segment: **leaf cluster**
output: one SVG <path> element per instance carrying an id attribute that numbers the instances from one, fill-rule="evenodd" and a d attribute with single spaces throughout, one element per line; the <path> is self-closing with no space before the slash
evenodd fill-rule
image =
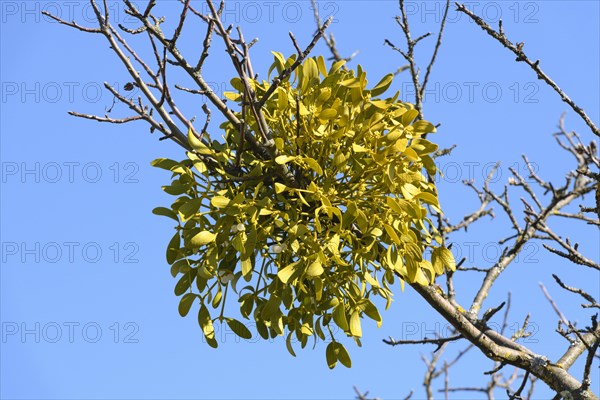
<path id="1" fill-rule="evenodd" d="M 381 324 L 382 320 L 375 298 L 380 297 L 388 308 L 392 300 L 392 287 L 396 281 L 428 285 L 447 270 L 456 268 L 451 252 L 440 245 L 441 239 L 428 216 L 429 208 L 440 212 L 436 188 L 432 178 L 438 172 L 432 157 L 438 146 L 424 137 L 436 130 L 432 124 L 419 118 L 412 104 L 399 101 L 397 92 L 391 97 L 381 97 L 392 83 L 393 75 L 388 74 L 369 90 L 365 72 L 359 65 L 356 71 L 346 69 L 342 60 L 327 68 L 322 57 L 307 58 L 287 79 L 276 81 L 278 87 L 264 103 L 262 111 L 272 138 L 269 151 L 256 151 L 244 138 L 249 134 L 261 139 L 260 122 L 247 104 L 246 86 L 236 77 L 231 82 L 236 91 L 225 93 L 225 97 L 239 105 L 239 126 L 227 121 L 221 125 L 224 135 L 223 142 L 202 140 L 190 132 L 188 136 L 192 149 L 182 162 L 160 158 L 152 164 L 172 172 L 172 183 L 163 190 L 177 197 L 170 208 L 159 207 L 153 211 L 177 221 L 176 232 L 168 245 L 167 256 L 173 277 L 179 277 L 174 293 L 181 297 L 179 312 L 186 316 L 194 302 L 200 302 L 198 319 L 208 343 L 217 347 L 213 322 L 224 320 L 241 338 L 251 338 L 251 333 L 241 322 L 225 315 L 225 304 L 228 291 L 239 303 L 241 316 L 253 322 L 263 339 L 286 335 L 287 350 L 294 355 L 292 340 L 305 347 L 309 339 L 331 340 L 326 352 L 328 365 L 332 368 L 339 361 L 349 368 L 351 361 L 346 349 L 334 336 L 340 330 L 359 344 L 362 334 L 361 321 L 365 316 Z M 275 52 L 274 62 L 269 71 L 280 73 L 294 63 L 295 55 L 287 59 Z M 259 98 L 263 97 L 274 82 L 251 80 L 249 86 Z M 423 258 L 430 249 L 431 261 Z"/>

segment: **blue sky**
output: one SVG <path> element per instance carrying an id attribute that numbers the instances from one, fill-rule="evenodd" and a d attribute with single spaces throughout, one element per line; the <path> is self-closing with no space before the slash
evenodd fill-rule
<path id="1" fill-rule="evenodd" d="M 348 344 L 354 368 L 327 370 L 322 342 L 313 349 L 298 350 L 296 359 L 286 352 L 284 340 L 237 342 L 231 333 L 219 331 L 222 344 L 217 351 L 204 344 L 195 317 L 180 318 L 164 251 L 173 231 L 169 220 L 151 215 L 152 208 L 170 204 L 171 198 L 160 190 L 170 176 L 148 164 L 156 157 L 184 158 L 181 149 L 171 142 L 159 142 L 143 123 L 114 126 L 69 117 L 67 111 L 102 114 L 112 105 L 112 96 L 101 88 L 105 80 L 121 88 L 129 79 L 102 37 L 78 32 L 49 21 L 39 13 L 46 10 L 90 26 L 88 2 L 22 2 L 1 0 L 1 220 L 1 307 L 0 397 L 8 399 L 123 398 L 213 398 L 224 399 L 269 398 L 351 398 L 353 385 L 385 399 L 402 398 L 413 388 L 416 400 L 424 397 L 421 385 L 424 369 L 420 356 L 434 349 L 425 347 L 387 347 L 382 338 L 415 339 L 445 331 L 447 326 L 412 290 L 398 291 L 380 329 L 366 322 L 362 349 Z M 442 125 L 433 139 L 443 146 L 458 145 L 452 156 L 441 159 L 440 199 L 445 212 L 454 222 L 478 206 L 476 197 L 459 182 L 473 177 L 480 185 L 491 164 L 502 161 L 494 187 L 501 188 L 513 167 L 526 171 L 520 154 L 526 153 L 543 177 L 561 182 L 564 172 L 574 165 L 552 139 L 561 113 L 566 112 L 566 126 L 590 141 L 592 134 L 555 93 L 541 83 L 525 65 L 514 63 L 514 56 L 453 10 L 424 103 L 425 118 Z M 597 123 L 600 119 L 599 80 L 600 14 L 598 1 L 505 2 L 467 2 L 469 7 L 495 25 L 502 14 L 505 30 L 513 42 L 525 41 L 525 50 Z M 567 343 L 554 332 L 558 320 L 537 285 L 543 282 L 568 317 L 582 325 L 589 323 L 589 312 L 581 311 L 579 298 L 563 294 L 550 277 L 553 272 L 599 297 L 600 285 L 598 274 L 568 265 L 533 242 L 500 280 L 484 306 L 493 307 L 513 293 L 509 329 L 515 330 L 529 312 L 534 333 L 524 344 L 556 360 Z M 322 15 L 336 18 L 331 27 L 343 55 L 361 51 L 350 65 L 362 64 L 372 84 L 405 63 L 399 55 L 383 45 L 384 38 L 402 46 L 401 33 L 393 18 L 398 12 L 397 1 L 319 1 Z M 229 2 L 224 22 L 242 25 L 246 37 L 260 37 L 253 54 L 254 68 L 264 77 L 272 60 L 271 49 L 288 55 L 295 51 L 286 33 L 291 30 L 302 44 L 309 41 L 314 29 L 309 1 L 257 2 Z M 495 221 L 485 220 L 453 238 L 455 255 L 467 256 L 467 265 L 489 266 L 501 248 L 496 241 L 512 233 L 499 210 Z M 549 222 L 550 227 L 573 238 L 590 258 L 598 260 L 598 230 L 556 219 Z M 484 381 L 480 372 L 491 369 L 491 363 L 473 351 L 450 373 L 451 385 L 464 386 Z M 204 78 L 221 91 L 228 90 L 233 72 L 220 45 L 214 44 Z M 442 3 L 409 2 L 414 35 L 432 30 L 441 17 Z M 459 274 L 456 279 L 459 302 L 469 303 L 477 287 L 478 276 Z M 194 35 L 203 24 L 191 22 L 182 43 L 185 50 L 196 51 L 203 33 Z M 164 1 L 157 8 L 171 26 L 176 16 L 176 1 Z M 401 91 L 403 100 L 411 100 L 408 74 L 401 74 L 391 87 Z M 113 18 L 132 26 L 120 3 L 109 1 Z M 429 59 L 432 39 L 417 49 L 420 63 Z M 186 97 L 185 112 L 202 115 L 197 100 Z M 539 384 L 536 398 L 548 398 L 548 390 Z M 329 55 L 325 46 L 319 43 L 313 54 Z M 126 108 L 115 106 L 116 115 L 128 116 Z M 132 44 L 144 47 L 144 40 L 133 40 Z M 217 116 L 210 129 L 218 131 Z M 572 369 L 580 377 L 580 364 Z M 447 353 L 454 355 L 464 344 Z M 467 393 L 461 398 L 478 398 Z"/>

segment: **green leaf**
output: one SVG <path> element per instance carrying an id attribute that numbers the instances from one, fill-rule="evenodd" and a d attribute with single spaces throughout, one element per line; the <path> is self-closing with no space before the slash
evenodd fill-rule
<path id="1" fill-rule="evenodd" d="M 279 194 L 283 192 L 288 188 L 283 184 L 276 182 L 274 185 L 276 194 Z"/>
<path id="2" fill-rule="evenodd" d="M 306 272 L 308 276 L 314 277 L 317 276 L 321 275 L 324 271 L 324 270 L 321 263 L 319 259 L 318 259 L 311 263 Z"/>
<path id="3" fill-rule="evenodd" d="M 203 199 L 196 198 L 198 199 L 192 199 L 186 202 L 179 207 L 178 212 L 183 216 L 182 221 L 185 221 L 192 217 L 197 213 L 199 209 L 202 204 Z"/>
<path id="4" fill-rule="evenodd" d="M 436 131 L 436 129 L 434 125 L 427 121 L 423 120 L 418 120 L 420 121 L 415 121 L 412 125 L 415 132 L 420 133 L 432 133 Z"/>
<path id="5" fill-rule="evenodd" d="M 239 93 L 231 92 L 223 92 L 223 96 L 229 100 L 234 101 L 239 101 L 242 97 L 243 96 Z"/>
<path id="6" fill-rule="evenodd" d="M 169 186 L 163 186 L 162 189 L 167 193 L 171 195 L 180 195 L 185 193 L 190 189 L 190 185 L 186 184 L 176 184 L 176 183 Z"/>
<path id="7" fill-rule="evenodd" d="M 300 329 L 301 333 L 307 336 L 311 336 L 313 333 L 313 329 L 306 323 L 302 325 Z"/>
<path id="8" fill-rule="evenodd" d="M 401 123 L 405 126 L 409 126 L 412 121 L 418 116 L 418 111 L 414 109 L 413 109 L 406 111 L 401 117 Z"/>
<path id="9" fill-rule="evenodd" d="M 288 103 L 288 95 L 286 91 L 282 87 L 278 87 L 277 92 L 277 106 L 279 110 L 283 110 L 287 107 Z"/>
<path id="10" fill-rule="evenodd" d="M 252 334 L 248 328 L 241 322 L 235 319 L 231 318 L 226 318 L 226 321 L 231 330 L 238 336 L 244 339 L 250 339 L 252 338 Z"/>
<path id="11" fill-rule="evenodd" d="M 414 199 L 420 199 L 424 201 L 424 202 L 435 206 L 439 206 L 438 198 L 434 195 L 428 192 L 420 192 L 414 196 Z"/>
<path id="12" fill-rule="evenodd" d="M 198 313 L 198 320 L 199 324 L 202 329 L 204 334 L 207 339 L 215 339 L 215 333 L 213 324 L 208 310 L 204 304 L 202 304 Z"/>
<path id="13" fill-rule="evenodd" d="M 402 243 L 394 228 L 391 226 L 387 224 L 384 224 L 384 228 L 386 232 L 392 241 L 396 244 L 402 244 Z"/>
<path id="14" fill-rule="evenodd" d="M 314 59 L 312 58 L 307 58 L 304 63 L 303 66 L 303 70 L 305 78 L 310 82 L 310 81 L 315 80 L 319 78 L 319 73 L 317 65 Z"/>
<path id="15" fill-rule="evenodd" d="M 438 247 L 433 250 L 431 258 L 432 262 L 434 268 L 436 273 L 440 275 L 444 273 L 444 267 L 452 271 L 455 271 L 456 267 L 455 259 L 451 251 L 444 247 Z"/>
<path id="16" fill-rule="evenodd" d="M 342 86 L 349 88 L 360 88 L 360 85 L 361 83 L 359 78 L 353 77 L 355 78 L 350 78 L 345 80 L 341 82 L 339 82 L 339 85 Z"/>
<path id="17" fill-rule="evenodd" d="M 244 84 L 242 81 L 242 79 L 236 76 L 237 77 L 232 78 L 230 82 L 233 88 L 237 90 L 238 92 L 242 92 L 244 89 Z"/>
<path id="18" fill-rule="evenodd" d="M 371 104 L 376 107 L 382 110 L 383 110 L 387 109 L 390 105 L 387 101 L 383 100 L 371 100 L 370 103 Z"/>
<path id="19" fill-rule="evenodd" d="M 296 263 L 293 263 L 278 271 L 277 275 L 280 280 L 285 284 L 287 284 L 290 278 L 295 271 L 295 269 Z"/>
<path id="20" fill-rule="evenodd" d="M 219 305 L 223 297 L 223 293 L 219 288 L 211 303 L 212 307 L 216 309 Z"/>
<path id="21" fill-rule="evenodd" d="M 330 342 L 326 348 L 326 359 L 329 369 L 333 369 L 336 365 L 337 363 L 336 346 L 335 342 Z"/>
<path id="22" fill-rule="evenodd" d="M 180 245 L 181 241 L 179 232 L 176 232 L 170 241 L 167 247 L 166 256 L 166 257 L 168 264 L 172 264 L 177 260 L 179 253 Z"/>
<path id="23" fill-rule="evenodd" d="M 218 343 L 214 337 L 214 334 L 212 337 L 208 338 L 208 337 L 206 338 L 207 342 L 208 345 L 213 348 L 217 348 L 218 347 Z"/>
<path id="24" fill-rule="evenodd" d="M 216 237 L 216 235 L 208 231 L 202 231 L 197 234 L 193 236 L 190 242 L 192 246 L 197 247 L 205 245 L 214 241 Z"/>
<path id="25" fill-rule="evenodd" d="M 405 149 L 403 153 L 410 161 L 415 161 L 415 162 L 420 160 L 420 157 L 416 151 L 410 147 L 409 147 Z"/>
<path id="26" fill-rule="evenodd" d="M 261 312 L 261 316 L 264 320 L 268 320 L 274 315 L 276 311 L 278 311 L 281 304 L 281 300 L 278 295 L 272 294 L 271 295 L 264 306 Z"/>
<path id="27" fill-rule="evenodd" d="M 270 78 L 270 75 L 273 70 L 273 69 L 277 68 L 278 72 L 284 69 L 285 65 L 285 59 L 282 53 L 271 51 L 274 56 L 275 61 L 274 62 L 271 66 L 268 71 L 268 75 Z"/>
<path id="28" fill-rule="evenodd" d="M 190 272 L 188 272 L 181 277 L 177 283 L 174 289 L 175 296 L 179 296 L 185 293 L 190 287 L 193 282 L 195 275 Z"/>
<path id="29" fill-rule="evenodd" d="M 169 217 L 179 223 L 179 219 L 178 219 L 176 214 L 170 209 L 163 207 L 157 207 L 152 210 L 152 213 L 156 215 Z"/>
<path id="30" fill-rule="evenodd" d="M 186 259 L 182 259 L 175 262 L 174 262 L 171 268 L 171 273 L 174 278 L 180 273 L 186 273 L 188 272 L 190 268 L 189 261 Z"/>
<path id="31" fill-rule="evenodd" d="M 377 322 L 378 322 L 378 327 L 382 321 L 382 319 L 376 306 L 372 303 L 370 299 L 365 299 L 364 303 L 361 304 L 361 307 L 365 314 L 366 315 L 370 318 Z"/>
<path id="32" fill-rule="evenodd" d="M 323 175 L 323 171 L 321 167 L 317 161 L 312 158 L 308 157 L 303 157 L 302 160 L 312 169 L 318 174 L 321 175 Z"/>
<path id="33" fill-rule="evenodd" d="M 292 356 L 296 357 L 296 355 L 293 349 L 291 341 L 293 332 L 289 332 L 286 339 L 286 347 L 288 351 Z"/>
<path id="34" fill-rule="evenodd" d="M 241 260 L 242 270 L 242 275 L 245 277 L 250 277 L 253 270 L 252 262 L 250 258 L 246 258 Z"/>
<path id="35" fill-rule="evenodd" d="M 350 332 L 353 336 L 357 337 L 361 337 L 362 336 L 362 332 L 360 318 L 360 312 L 361 311 L 357 310 L 352 313 L 352 314 L 350 318 L 349 329 L 350 327 Z"/>
<path id="36" fill-rule="evenodd" d="M 213 155 L 215 154 L 213 150 L 211 149 L 199 139 L 196 137 L 191 128 L 188 131 L 188 141 L 190 145 L 198 154 L 205 155 Z"/>
<path id="37" fill-rule="evenodd" d="M 322 56 L 318 56 L 317 58 L 316 56 L 316 60 L 319 72 L 325 77 L 328 75 L 327 70 L 325 65 L 325 61 L 323 57 Z"/>
<path id="38" fill-rule="evenodd" d="M 275 157 L 275 162 L 278 164 L 282 165 L 287 163 L 296 159 L 296 157 L 292 156 L 282 155 Z"/>
<path id="39" fill-rule="evenodd" d="M 337 306 L 334 307 L 332 315 L 333 317 L 334 322 L 344 331 L 348 331 L 349 327 L 346 315 L 344 303 L 340 302 Z"/>
<path id="40" fill-rule="evenodd" d="M 330 69 L 329 73 L 330 75 L 335 73 L 335 72 L 339 71 L 342 66 L 346 64 L 346 60 L 342 60 L 338 61 L 335 61 L 337 62 L 333 63 L 331 68 Z"/>
<path id="41" fill-rule="evenodd" d="M 223 196 L 217 195 L 212 198 L 210 202 L 213 207 L 218 208 L 225 208 L 231 203 L 231 199 L 228 198 Z"/>
<path id="42" fill-rule="evenodd" d="M 330 120 L 334 119 L 337 115 L 337 110 L 332 108 L 322 110 L 319 114 L 319 118 L 323 120 Z"/>
<path id="43" fill-rule="evenodd" d="M 352 146 L 353 151 L 356 153 L 367 152 L 368 150 L 366 147 L 359 145 L 355 143 L 353 143 Z"/>
<path id="44" fill-rule="evenodd" d="M 394 77 L 394 74 L 389 74 L 385 75 L 376 86 L 372 89 L 371 90 L 371 96 L 376 97 L 384 93 L 388 89 L 392 82 Z"/>
<path id="45" fill-rule="evenodd" d="M 178 308 L 179 314 L 183 317 L 184 317 L 188 314 L 191 307 L 197 295 L 193 293 L 186 293 L 181 299 Z"/>
<path id="46" fill-rule="evenodd" d="M 335 343 L 335 347 L 336 357 L 341 363 L 343 365 L 348 368 L 351 368 L 352 365 L 350 356 L 343 344 L 339 342 L 333 342 Z"/>
<path id="47" fill-rule="evenodd" d="M 179 165 L 180 163 L 176 161 L 169 159 L 163 158 L 154 159 L 151 163 L 152 166 L 163 169 L 167 170 L 171 170 L 174 167 Z"/>

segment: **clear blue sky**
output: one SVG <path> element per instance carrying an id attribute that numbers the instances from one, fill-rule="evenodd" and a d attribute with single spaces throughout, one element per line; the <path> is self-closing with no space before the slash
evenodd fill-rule
<path id="1" fill-rule="evenodd" d="M 237 342 L 231 334 L 223 334 L 217 351 L 204 344 L 195 317 L 180 318 L 164 250 L 173 230 L 170 221 L 150 214 L 155 206 L 171 204 L 159 187 L 169 181 L 169 175 L 148 165 L 156 157 L 184 158 L 181 150 L 172 142 L 158 142 L 143 123 L 122 126 L 104 125 L 67 116 L 67 110 L 101 114 L 112 105 L 112 97 L 101 88 L 104 80 L 121 87 L 129 80 L 102 37 L 81 33 L 49 21 L 38 12 L 47 10 L 89 26 L 91 14 L 86 2 L 1 1 L 1 12 L 1 246 L 1 360 L 0 397 L 10 399 L 76 399 L 99 398 L 337 399 L 353 397 L 352 384 L 385 399 L 402 398 L 413 388 L 416 400 L 424 397 L 421 385 L 424 368 L 419 356 L 434 349 L 423 347 L 390 348 L 381 342 L 382 338 L 415 339 L 445 331 L 445 324 L 412 290 L 398 291 L 380 329 L 367 322 L 362 349 L 349 344 L 354 368 L 327 370 L 323 343 L 290 357 L 282 340 Z M 577 130 L 588 142 L 592 135 L 556 94 L 540 83 L 528 68 L 464 17 L 452 12 L 424 106 L 426 118 L 442 125 L 434 139 L 442 145 L 458 144 L 452 156 L 439 161 L 446 176 L 439 184 L 443 209 L 455 221 L 476 208 L 477 200 L 459 181 L 472 178 L 481 183 L 488 167 L 500 159 L 503 164 L 495 187 L 500 188 L 508 177 L 508 167 L 525 168 L 520 156 L 525 153 L 538 165 L 541 176 L 562 182 L 563 172 L 574 166 L 552 139 L 561 113 L 566 112 L 567 129 Z M 525 41 L 525 49 L 598 124 L 599 118 L 599 2 L 593 1 L 467 2 L 491 24 L 502 14 L 506 32 L 513 41 Z M 554 332 L 557 319 L 537 286 L 543 281 L 569 318 L 587 325 L 589 313 L 579 309 L 580 298 L 565 295 L 552 281 L 552 272 L 600 297 L 599 274 L 574 267 L 549 254 L 538 244 L 531 244 L 494 288 L 485 307 L 496 306 L 510 289 L 514 298 L 509 327 L 514 330 L 529 312 L 535 333 L 524 343 L 555 361 L 567 343 Z M 384 38 L 402 46 L 401 33 L 393 18 L 398 12 L 396 1 L 319 1 L 322 14 L 336 17 L 331 28 L 344 55 L 360 50 L 352 65 L 362 64 L 372 83 L 404 64 L 399 55 L 383 45 Z M 271 49 L 290 55 L 294 50 L 286 34 L 291 29 L 302 44 L 308 42 L 314 29 L 309 1 L 229 2 L 225 21 L 243 26 L 246 37 L 261 38 L 253 50 L 255 70 L 264 75 L 272 60 Z M 467 265 L 489 266 L 501 248 L 495 241 L 511 234 L 499 209 L 496 221 L 485 220 L 465 234 L 454 236 L 456 257 L 467 256 Z M 482 382 L 481 371 L 491 369 L 491 363 L 473 351 L 451 372 L 451 385 L 462 386 Z M 598 230 L 551 220 L 550 227 L 580 242 L 581 250 L 598 260 Z M 414 35 L 432 30 L 441 16 L 442 3 L 410 2 Z M 215 45 L 204 77 L 224 91 L 233 73 L 221 47 Z M 461 273 L 456 278 L 461 303 L 471 301 L 479 277 Z M 197 51 L 204 33 L 190 35 L 203 24 L 194 22 L 187 27 L 184 48 Z M 157 8 L 172 26 L 176 13 L 175 1 L 162 2 Z M 402 91 L 403 100 L 411 100 L 407 74 L 398 77 L 392 88 Z M 109 1 L 114 18 L 132 27 L 119 2 Z M 200 116 L 200 105 L 188 96 L 184 109 Z M 432 39 L 418 49 L 421 62 L 428 59 Z M 551 396 L 540 384 L 536 399 Z M 328 55 L 326 47 L 318 45 L 313 53 Z M 129 115 L 124 107 L 115 106 L 116 115 Z M 599 392 L 597 368 L 593 388 Z"/>

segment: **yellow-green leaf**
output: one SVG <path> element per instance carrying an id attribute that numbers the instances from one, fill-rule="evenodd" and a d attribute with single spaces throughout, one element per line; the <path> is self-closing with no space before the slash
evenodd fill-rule
<path id="1" fill-rule="evenodd" d="M 170 209 L 163 207 L 157 207 L 152 210 L 152 214 L 168 217 L 178 222 L 178 219 L 176 214 Z"/>
<path id="2" fill-rule="evenodd" d="M 444 267 L 452 271 L 456 269 L 455 259 L 451 251 L 445 247 L 438 247 L 433 250 L 432 255 L 432 263 L 436 271 L 436 273 L 441 274 L 444 272 Z"/>
<path id="3" fill-rule="evenodd" d="M 194 235 L 190 241 L 191 245 L 195 247 L 205 245 L 214 241 L 216 237 L 216 235 L 208 231 L 202 231 Z"/>
<path id="4" fill-rule="evenodd" d="M 436 196 L 428 192 L 420 192 L 414 196 L 414 199 L 420 199 L 424 201 L 424 202 L 432 205 L 439 206 L 438 200 Z"/>
<path id="5" fill-rule="evenodd" d="M 208 310 L 204 304 L 202 304 L 199 311 L 198 316 L 198 322 L 202 329 L 204 334 L 207 339 L 214 339 L 215 335 L 214 327 Z"/>
<path id="6" fill-rule="evenodd" d="M 349 88 L 359 88 L 361 83 L 359 78 L 350 78 L 338 83 L 340 84 L 338 85 L 343 86 Z"/>
<path id="7" fill-rule="evenodd" d="M 357 310 L 352 313 L 352 314 L 350 318 L 349 328 L 352 335 L 356 337 L 360 337 L 362 336 L 362 332 L 360 318 L 360 312 L 361 311 Z"/>
<path id="8" fill-rule="evenodd" d="M 400 244 L 402 243 L 394 228 L 391 226 L 387 224 L 384 224 L 384 228 L 386 232 L 391 239 L 395 244 Z"/>
<path id="9" fill-rule="evenodd" d="M 228 206 L 231 202 L 231 199 L 228 198 L 223 196 L 216 196 L 211 199 L 211 205 L 217 208 L 224 208 Z"/>
<path id="10" fill-rule="evenodd" d="M 197 213 L 202 203 L 203 199 L 191 199 L 179 207 L 179 212 L 182 216 L 183 221 L 187 220 L 193 216 Z"/>
<path id="11" fill-rule="evenodd" d="M 198 154 L 205 155 L 213 155 L 214 151 L 211 149 L 199 139 L 196 137 L 191 128 L 188 131 L 188 141 L 190 145 Z"/>
<path id="12" fill-rule="evenodd" d="M 275 162 L 278 164 L 282 165 L 287 163 L 296 159 L 296 157 L 292 156 L 282 155 L 275 157 Z"/>
<path id="13" fill-rule="evenodd" d="M 344 303 L 340 302 L 337 306 L 334 307 L 332 314 L 333 319 L 336 324 L 344 331 L 348 331 L 349 327 L 345 311 L 345 308 Z"/>
<path id="14" fill-rule="evenodd" d="M 321 167 L 317 161 L 312 158 L 308 157 L 303 157 L 302 160 L 312 169 L 320 175 L 323 175 L 323 171 Z"/>
<path id="15" fill-rule="evenodd" d="M 250 258 L 246 258 L 241 260 L 242 270 L 242 275 L 245 277 L 249 277 L 251 274 L 253 270 L 252 263 Z"/>
<path id="16" fill-rule="evenodd" d="M 404 126 L 408 126 L 418 115 L 418 111 L 414 109 L 413 109 L 406 111 L 401 117 L 401 122 Z"/>
<path id="17" fill-rule="evenodd" d="M 306 272 L 308 276 L 317 276 L 321 275 L 324 271 L 324 270 L 321 263 L 319 259 L 317 259 L 308 267 L 307 272 Z"/>
<path id="18" fill-rule="evenodd" d="M 343 365 L 348 368 L 351 368 L 352 365 L 350 356 L 343 344 L 339 342 L 335 342 L 335 345 L 336 357 L 341 363 Z"/>
<path id="19" fill-rule="evenodd" d="M 285 284 L 287 284 L 290 278 L 295 271 L 295 263 L 293 263 L 280 270 L 277 274 L 277 275 L 281 281 Z"/>
<path id="20" fill-rule="evenodd" d="M 436 131 L 436 129 L 434 125 L 427 121 L 423 120 L 415 121 L 412 125 L 414 129 L 415 132 L 420 133 L 432 133 Z"/>
<path id="21" fill-rule="evenodd" d="M 361 306 L 365 314 L 370 318 L 374 320 L 378 323 L 378 327 L 381 325 L 382 319 L 376 306 L 372 303 L 370 299 L 365 299 L 365 301 Z"/>
<path id="22" fill-rule="evenodd" d="M 283 184 L 276 182 L 274 185 L 276 194 L 279 194 L 283 192 L 288 188 Z"/>
<path id="23" fill-rule="evenodd" d="M 231 92 L 223 92 L 223 96 L 229 100 L 235 101 L 239 101 L 242 97 L 243 96 L 239 93 Z"/>
<path id="24" fill-rule="evenodd" d="M 151 165 L 155 167 L 167 170 L 171 170 L 174 167 L 179 165 L 179 162 L 170 159 L 162 158 L 157 158 L 151 162 Z"/>
<path id="25" fill-rule="evenodd" d="M 336 365 L 337 364 L 336 347 L 335 342 L 331 342 L 327 345 L 326 350 L 326 359 L 329 369 L 333 369 Z"/>
<path id="26" fill-rule="evenodd" d="M 371 90 L 371 96 L 375 97 L 380 95 L 384 93 L 389 87 L 393 80 L 394 76 L 395 75 L 390 73 L 390 74 L 385 75 L 377 85 L 372 89 Z"/>
<path id="27" fill-rule="evenodd" d="M 323 120 L 329 120 L 334 119 L 337 115 L 337 110 L 336 110 L 332 108 L 322 110 L 319 114 L 319 118 Z"/>
<path id="28" fill-rule="evenodd" d="M 231 318 L 226 318 L 226 320 L 227 324 L 234 333 L 238 336 L 244 339 L 251 339 L 252 335 L 249 329 L 241 322 L 235 319 Z"/>
<path id="29" fill-rule="evenodd" d="M 197 295 L 193 293 L 186 293 L 181 299 L 178 308 L 179 314 L 183 317 L 184 317 L 188 314 L 191 307 Z"/>

